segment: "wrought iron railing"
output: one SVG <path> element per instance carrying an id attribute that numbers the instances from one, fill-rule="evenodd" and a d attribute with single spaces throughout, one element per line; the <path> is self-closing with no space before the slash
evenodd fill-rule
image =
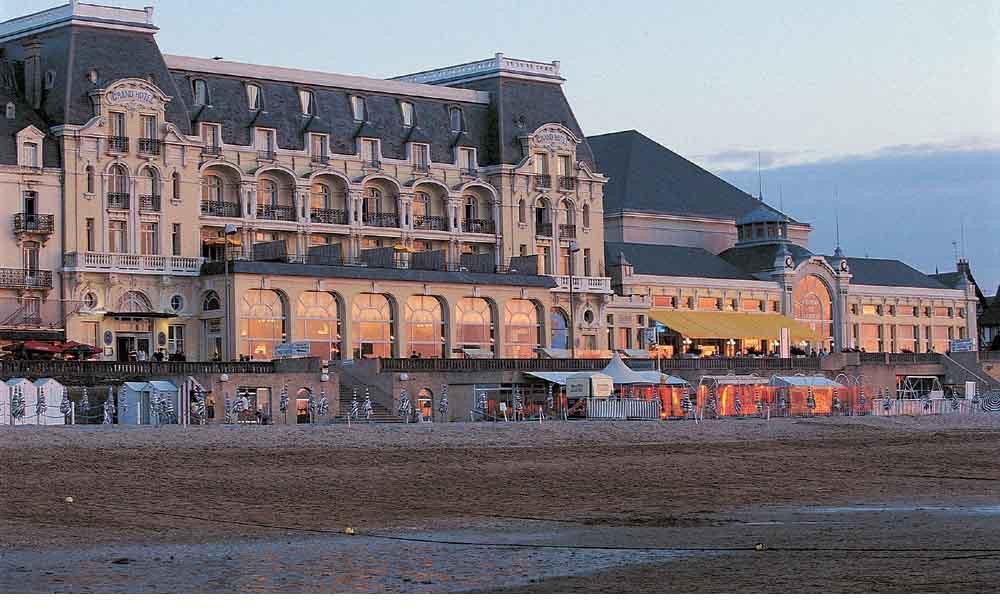
<path id="1" fill-rule="evenodd" d="M 346 210 L 329 208 L 311 208 L 310 215 L 311 222 L 317 223 L 336 224 L 347 224 L 347 214 Z"/>
<path id="2" fill-rule="evenodd" d="M 478 233 L 491 234 L 495 233 L 495 225 L 493 220 L 489 219 L 464 219 L 462 223 L 462 231 L 469 233 Z"/>
<path id="3" fill-rule="evenodd" d="M 553 227 L 551 223 L 536 223 L 536 236 L 547 237 L 552 237 L 553 233 Z"/>
<path id="4" fill-rule="evenodd" d="M 114 210 L 128 210 L 130 207 L 130 194 L 126 192 L 109 192 L 107 195 L 108 208 Z"/>
<path id="5" fill-rule="evenodd" d="M 242 216 L 241 206 L 237 203 L 233 202 L 229 202 L 205 200 L 201 202 L 201 211 L 202 215 L 213 216 L 238 218 Z"/>
<path id="6" fill-rule="evenodd" d="M 566 191 L 571 191 L 576 189 L 577 180 L 575 177 L 567 176 L 559 176 L 559 189 Z"/>
<path id="7" fill-rule="evenodd" d="M 107 138 L 108 151 L 115 153 L 126 153 L 129 149 L 129 142 L 127 137 L 123 136 L 111 136 Z"/>
<path id="8" fill-rule="evenodd" d="M 276 155 L 274 150 L 257 150 L 257 157 L 258 161 L 272 161 L 276 159 Z"/>
<path id="9" fill-rule="evenodd" d="M 139 207 L 140 211 L 150 212 L 149 211 L 157 212 L 161 211 L 161 197 L 158 195 L 139 195 Z"/>
<path id="10" fill-rule="evenodd" d="M 363 217 L 363 223 L 368 226 L 375 227 L 399 227 L 399 216 L 395 213 L 369 213 Z"/>
<path id="11" fill-rule="evenodd" d="M 25 289 L 52 289 L 52 272 L 48 270 L 24 269 L 0 268 L 0 288 Z"/>
<path id="12" fill-rule="evenodd" d="M 551 188 L 552 184 L 551 176 L 546 174 L 540 174 L 534 176 L 534 185 L 536 189 L 547 189 Z"/>
<path id="13" fill-rule="evenodd" d="M 426 174 L 430 172 L 430 167 L 429 163 L 423 162 L 415 162 L 413 168 L 414 173 Z"/>
<path id="14" fill-rule="evenodd" d="M 34 214 L 16 213 L 13 218 L 13 231 L 16 233 L 26 233 L 49 234 L 54 231 L 54 215 L 50 214 Z"/>
<path id="15" fill-rule="evenodd" d="M 449 230 L 447 218 L 440 216 L 418 215 L 413 215 L 413 225 L 414 229 L 434 230 L 445 231 Z"/>
<path id="16" fill-rule="evenodd" d="M 222 147 L 215 145 L 203 146 L 202 153 L 204 156 L 213 157 L 218 157 L 222 155 Z"/>
<path id="17" fill-rule="evenodd" d="M 322 154 L 312 154 L 311 159 L 312 163 L 323 165 L 327 165 L 330 159 L 328 155 Z"/>
<path id="18" fill-rule="evenodd" d="M 576 225 L 564 225 L 559 226 L 559 234 L 561 239 L 575 239 L 577 236 L 577 229 Z"/>
<path id="19" fill-rule="evenodd" d="M 162 147 L 163 141 L 158 139 L 139 138 L 138 143 L 138 151 L 140 154 L 151 155 L 160 155 Z"/>
<path id="20" fill-rule="evenodd" d="M 265 206 L 257 206 L 257 219 L 296 221 L 295 207 L 291 206 Z"/>
<path id="21" fill-rule="evenodd" d="M 380 160 L 374 159 L 365 159 L 362 163 L 364 169 L 381 169 L 382 165 Z"/>
<path id="22" fill-rule="evenodd" d="M 609 364 L 609 358 L 543 358 L 531 359 L 509 358 L 476 359 L 450 358 L 430 359 L 384 358 L 380 360 L 380 370 L 409 372 L 420 371 L 490 371 L 505 370 L 522 372 L 527 371 L 577 371 L 586 370 L 599 371 Z M 795 358 L 722 358 L 660 359 L 660 369 L 666 373 L 672 370 L 695 371 L 740 371 L 748 372 L 808 370 L 818 370 L 820 358 L 815 357 Z M 652 359 L 629 359 L 630 367 L 637 370 L 655 370 L 656 361 Z"/>

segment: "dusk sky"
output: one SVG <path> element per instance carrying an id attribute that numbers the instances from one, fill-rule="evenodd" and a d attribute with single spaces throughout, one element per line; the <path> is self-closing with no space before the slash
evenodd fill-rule
<path id="1" fill-rule="evenodd" d="M 835 207 L 840 209 L 842 243 L 851 256 L 899 257 L 926 272 L 953 269 L 953 240 L 960 241 L 962 217 L 966 228 L 965 251 L 985 292 L 995 293 L 1000 274 L 1000 3 L 983 0 L 952 3 L 936 1 L 819 3 L 784 1 L 691 3 L 649 2 L 381 2 L 377 4 L 303 1 L 239 3 L 220 0 L 146 1 L 155 6 L 159 45 L 165 52 L 381 77 L 490 57 L 499 50 L 515 58 L 561 61 L 567 95 L 587 135 L 634 128 L 756 194 L 756 158 L 761 153 L 767 201 L 778 204 L 779 185 L 786 212 L 817 226 L 812 246 L 817 253 L 833 250 Z M 3 0 L 0 20 L 54 6 L 52 0 Z"/>

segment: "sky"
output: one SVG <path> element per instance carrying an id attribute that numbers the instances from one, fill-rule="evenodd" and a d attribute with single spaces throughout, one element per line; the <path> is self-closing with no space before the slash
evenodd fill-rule
<path id="1" fill-rule="evenodd" d="M 630 1 L 446 2 L 334 2 L 314 0 L 245 3 L 228 0 L 139 0 L 126 6 L 154 5 L 159 45 L 165 52 L 378 77 L 387 77 L 504 54 L 541 61 L 560 60 L 566 93 L 580 123 L 588 136 L 633 128 L 756 194 L 758 154 L 769 202 L 780 189 L 787 212 L 815 224 L 814 250 L 826 252 L 833 242 L 832 209 L 839 209 L 842 242 L 855 254 L 901 258 L 926 271 L 954 268 L 952 240 L 961 241 L 961 216 L 966 223 L 965 251 L 984 290 L 993 294 L 1000 279 L 1000 118 L 1000 3 L 994 0 L 926 1 L 807 2 L 779 0 L 696 2 Z M 56 0 L 1 0 L 0 20 L 53 6 Z"/>

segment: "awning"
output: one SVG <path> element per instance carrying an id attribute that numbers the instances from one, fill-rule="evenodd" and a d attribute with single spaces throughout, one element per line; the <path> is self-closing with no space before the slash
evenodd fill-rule
<path id="1" fill-rule="evenodd" d="M 796 387 L 812 387 L 817 388 L 824 387 L 839 388 L 843 385 L 824 377 L 820 376 L 772 376 L 771 380 L 774 385 L 780 385 Z"/>
<path id="2" fill-rule="evenodd" d="M 820 341 L 828 339 L 813 331 L 810 326 L 783 315 L 773 313 L 763 314 L 731 312 L 712 312 L 655 310 L 650 313 L 650 318 L 685 337 L 696 339 L 758 339 L 779 340 L 781 328 L 789 328 L 791 342 L 808 341 Z"/>
<path id="3" fill-rule="evenodd" d="M 627 383 L 636 384 L 682 386 L 688 384 L 685 380 L 675 376 L 664 374 L 661 382 L 660 375 L 653 371 L 643 371 L 639 372 L 632 372 L 641 377 Z M 528 371 L 525 375 L 531 376 L 559 386 L 565 386 L 567 378 L 571 376 L 601 373 L 603 372 L 589 371 L 558 372 L 546 371 Z"/>
<path id="4" fill-rule="evenodd" d="M 155 319 L 177 318 L 177 313 L 151 312 L 106 312 L 104 316 L 115 318 L 119 318 L 140 319 L 144 318 Z"/>

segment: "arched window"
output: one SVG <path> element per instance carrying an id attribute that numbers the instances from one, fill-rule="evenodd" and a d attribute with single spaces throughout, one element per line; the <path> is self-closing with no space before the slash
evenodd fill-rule
<path id="1" fill-rule="evenodd" d="M 434 403 L 434 399 L 433 392 L 428 388 L 421 388 L 418 392 L 416 399 L 416 406 L 424 419 L 429 419 L 433 417 Z"/>
<path id="2" fill-rule="evenodd" d="M 336 298 L 328 292 L 308 291 L 301 294 L 296 305 L 293 340 L 310 342 L 310 355 L 331 360 L 340 360 L 341 348 L 341 327 L 338 304 Z"/>
<path id="3" fill-rule="evenodd" d="M 257 198 L 259 208 L 270 208 L 278 205 L 278 186 L 276 181 L 267 178 L 263 178 L 258 181 Z"/>
<path id="4" fill-rule="evenodd" d="M 208 89 L 205 81 L 201 79 L 194 79 L 192 83 L 193 96 L 194 100 L 194 105 L 200 105 L 204 106 L 209 104 Z"/>
<path id="5" fill-rule="evenodd" d="M 362 211 L 363 217 L 367 223 L 367 221 L 371 215 L 379 214 L 383 212 L 382 208 L 383 204 L 382 192 L 377 188 L 372 187 L 366 190 L 363 200 L 363 209 Z"/>
<path id="6" fill-rule="evenodd" d="M 213 291 L 208 291 L 203 298 L 202 309 L 204 312 L 215 311 L 221 309 L 221 301 L 217 292 Z"/>
<path id="7" fill-rule="evenodd" d="M 576 213 L 575 206 L 572 201 L 567 200 L 564 205 L 565 215 L 565 224 L 571 226 L 576 226 Z"/>
<path id="8" fill-rule="evenodd" d="M 815 275 L 808 275 L 798 282 L 793 291 L 793 314 L 795 319 L 809 325 L 818 336 L 824 340 L 833 335 L 832 296 L 825 283 Z"/>
<path id="9" fill-rule="evenodd" d="M 587 203 L 585 203 L 582 208 L 582 222 L 584 228 L 590 228 L 590 205 Z"/>
<path id="10" fill-rule="evenodd" d="M 379 294 L 364 293 L 355 297 L 352 306 L 352 330 L 355 336 L 354 358 L 388 358 L 393 356 L 393 320 L 391 303 L 385 295 Z"/>
<path id="11" fill-rule="evenodd" d="M 95 193 L 95 171 L 94 166 L 88 165 L 86 169 L 86 193 Z"/>
<path id="12" fill-rule="evenodd" d="M 301 388 L 296 392 L 295 399 L 296 424 L 301 424 L 310 423 L 310 414 L 308 409 L 309 401 L 312 395 L 310 389 L 306 388 Z"/>
<path id="13" fill-rule="evenodd" d="M 462 110 L 456 107 L 452 107 L 449 111 L 450 126 L 452 131 L 457 132 L 463 131 L 464 121 Z"/>
<path id="14" fill-rule="evenodd" d="M 176 200 L 181 199 L 181 177 L 178 171 L 174 171 L 171 178 L 172 188 L 172 198 Z"/>
<path id="15" fill-rule="evenodd" d="M 569 350 L 569 322 L 565 313 L 560 308 L 553 308 L 550 312 L 551 342 L 551 348 Z"/>
<path id="16" fill-rule="evenodd" d="M 152 312 L 152 304 L 146 295 L 138 291 L 128 291 L 122 295 L 119 301 L 118 308 L 118 312 L 129 313 L 147 313 Z"/>
<path id="17" fill-rule="evenodd" d="M 120 194 L 127 195 L 129 192 L 129 179 L 127 169 L 120 165 L 115 165 L 111 167 L 109 192 L 115 194 Z"/>
<path id="18" fill-rule="evenodd" d="M 152 196 L 159 196 L 160 187 L 159 180 L 159 174 L 151 165 L 143 170 L 142 175 L 146 194 Z"/>
<path id="19" fill-rule="evenodd" d="M 286 340 L 286 315 L 283 300 L 276 291 L 263 289 L 249 289 L 244 294 L 240 309 L 239 351 L 241 355 L 248 354 L 253 360 L 272 360 L 275 347 Z"/>
<path id="20" fill-rule="evenodd" d="M 467 220 L 474 220 L 478 219 L 478 201 L 476 197 L 472 195 L 467 195 L 464 199 L 464 218 Z"/>
<path id="21" fill-rule="evenodd" d="M 331 196 L 329 187 L 327 185 L 320 183 L 316 183 L 312 185 L 311 194 L 311 208 L 316 209 L 330 209 L 331 205 Z"/>
<path id="22" fill-rule="evenodd" d="M 520 199 L 518 206 L 518 219 L 520 223 L 527 223 L 527 217 L 526 204 L 524 199 Z"/>
<path id="23" fill-rule="evenodd" d="M 551 224 L 552 220 L 551 213 L 551 206 L 550 202 L 547 198 L 541 197 L 536 202 L 536 223 L 539 225 Z"/>
<path id="24" fill-rule="evenodd" d="M 537 307 L 532 301 L 521 299 L 512 299 L 507 301 L 504 310 L 503 326 L 504 330 L 504 357 L 511 358 L 537 358 L 537 349 L 540 344 L 540 327 Z"/>
<path id="25" fill-rule="evenodd" d="M 413 203 L 413 208 L 414 224 L 417 225 L 418 219 L 423 221 L 422 217 L 429 215 L 430 207 L 430 197 L 428 193 L 422 192 L 418 192 L 414 194 Z"/>
<path id="26" fill-rule="evenodd" d="M 208 175 L 203 178 L 202 187 L 202 199 L 207 202 L 220 202 L 224 201 L 224 187 L 222 178 L 215 175 Z"/>
<path id="27" fill-rule="evenodd" d="M 405 310 L 405 321 L 407 326 L 408 338 L 407 354 L 411 355 L 415 354 L 425 358 L 443 358 L 445 354 L 445 340 L 446 334 L 441 303 L 437 298 L 430 296 L 413 296 L 407 299 Z"/>
<path id="28" fill-rule="evenodd" d="M 495 351 L 495 336 L 492 306 L 485 299 L 473 297 L 464 297 L 456 304 L 456 320 L 455 318 L 457 342 L 461 347 L 466 348 Z"/>

